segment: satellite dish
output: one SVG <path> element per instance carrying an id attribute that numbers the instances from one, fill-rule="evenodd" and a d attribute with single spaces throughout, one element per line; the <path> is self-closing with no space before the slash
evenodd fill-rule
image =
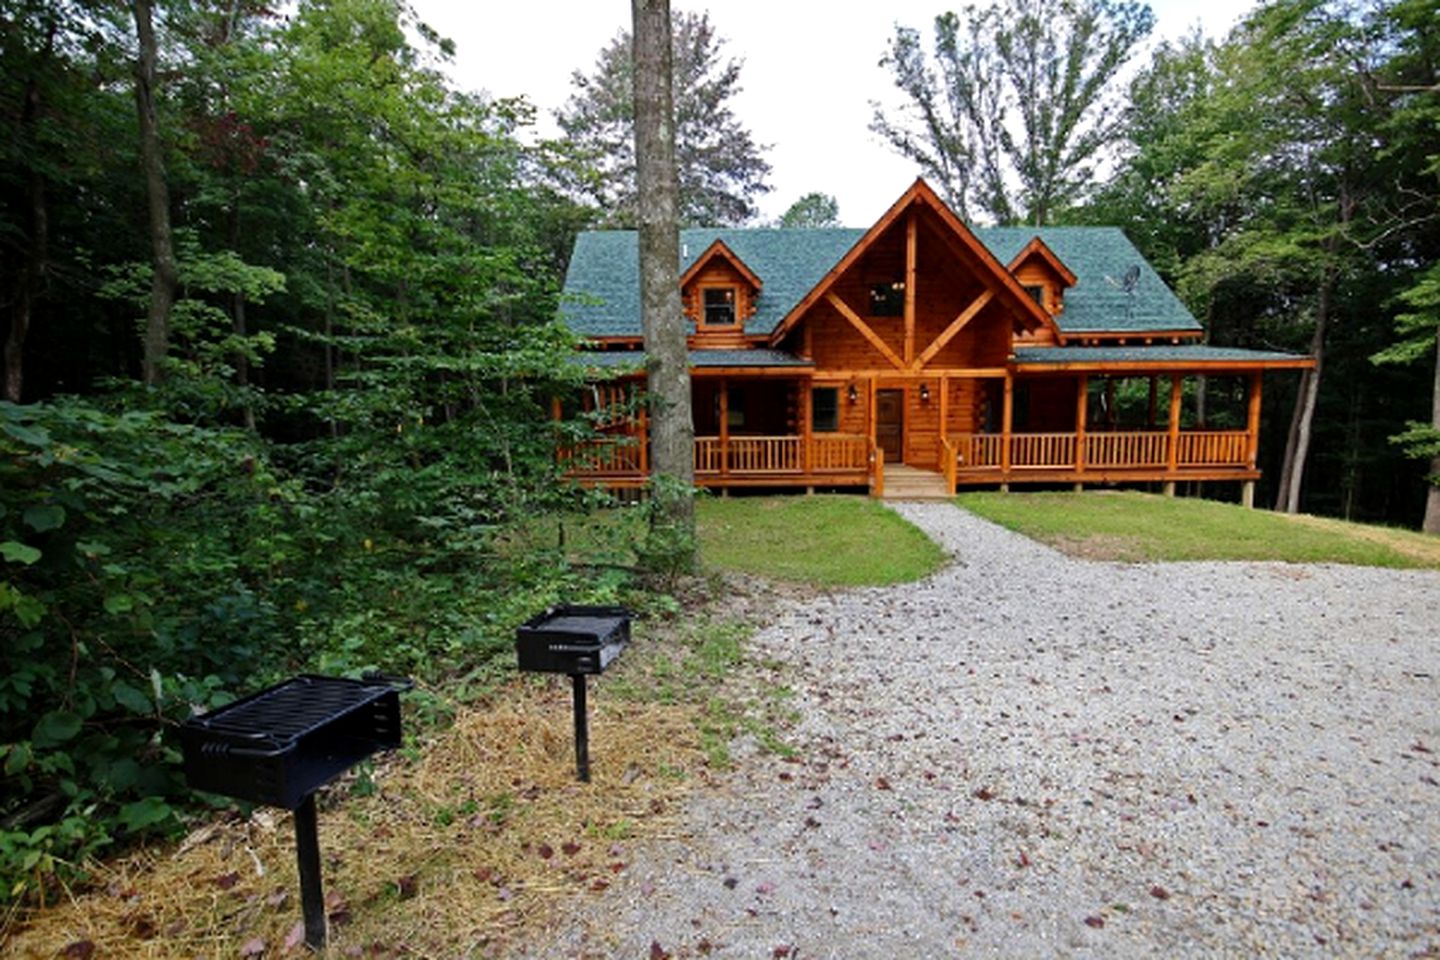
<path id="1" fill-rule="evenodd" d="M 1140 280 L 1141 272 L 1139 264 L 1132 264 L 1126 271 L 1120 281 L 1106 274 L 1105 279 L 1112 287 L 1120 290 L 1127 295 L 1126 308 L 1127 320 L 1133 316 L 1134 300 L 1134 294 Z"/>
<path id="2" fill-rule="evenodd" d="M 1122 280 L 1121 289 L 1128 294 L 1133 294 L 1138 284 L 1140 277 L 1140 268 L 1138 264 L 1132 264 L 1127 270 Z"/>

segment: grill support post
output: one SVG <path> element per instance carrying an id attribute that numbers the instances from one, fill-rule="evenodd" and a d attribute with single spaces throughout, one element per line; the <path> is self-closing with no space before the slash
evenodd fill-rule
<path id="1" fill-rule="evenodd" d="M 580 782 L 590 783 L 590 775 L 588 745 L 588 716 L 586 696 L 586 676 L 582 674 L 572 674 L 574 709 L 574 719 L 577 773 Z"/>
<path id="2" fill-rule="evenodd" d="M 303 913 L 306 945 L 313 950 L 322 950 L 326 942 L 326 919 L 323 895 L 315 797 L 313 792 L 306 795 L 294 812 L 297 858 Z"/>

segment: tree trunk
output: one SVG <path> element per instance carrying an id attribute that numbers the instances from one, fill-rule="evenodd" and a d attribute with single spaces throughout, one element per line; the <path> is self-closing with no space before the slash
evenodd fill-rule
<path id="1" fill-rule="evenodd" d="M 669 0 L 632 0 L 639 250 L 643 334 L 647 360 L 647 386 L 652 407 L 652 475 L 672 479 L 657 490 L 668 521 L 693 541 L 694 522 L 693 485 L 693 430 L 685 321 L 679 294 L 679 252 L 672 82 L 671 14 Z"/>
<path id="2" fill-rule="evenodd" d="M 34 302 L 40 291 L 47 271 L 49 226 L 45 176 L 33 167 L 28 176 L 27 196 L 30 218 L 30 228 L 24 265 L 17 273 L 15 296 L 11 312 L 11 321 L 3 349 L 3 382 L 0 386 L 0 397 L 14 403 L 21 402 L 23 391 L 24 349 L 33 317 Z M 40 111 L 40 87 L 33 77 L 27 84 L 21 118 L 21 126 L 32 126 L 38 119 Z"/>
<path id="3" fill-rule="evenodd" d="M 146 182 L 153 263 L 152 289 L 143 344 L 142 373 L 144 382 L 148 385 L 158 384 L 164 377 L 164 361 L 168 351 L 169 317 L 178 286 L 178 271 L 173 253 L 169 209 L 169 198 L 154 102 L 157 54 L 157 46 L 153 28 L 151 0 L 133 0 L 132 10 L 136 24 L 139 57 L 136 67 L 135 91 L 140 132 L 142 161 Z"/>
<path id="4" fill-rule="evenodd" d="M 1429 485 L 1422 528 L 1425 533 L 1440 535 L 1440 453 L 1430 460 Z M 1436 333 L 1436 363 L 1432 394 L 1432 427 L 1440 432 L 1440 331 Z"/>
<path id="5" fill-rule="evenodd" d="M 236 383 L 241 393 L 244 424 L 246 429 L 253 432 L 256 428 L 255 414 L 250 393 L 250 364 L 244 345 L 236 354 Z M 242 342 L 248 337 L 245 296 L 238 291 L 233 294 L 232 330 Z M 230 216 L 230 249 L 238 253 L 241 228 L 240 193 L 238 187 L 233 195 Z"/>
<path id="6" fill-rule="evenodd" d="M 1292 419 L 1290 436 L 1287 440 L 1286 458 L 1276 509 L 1288 513 L 1297 513 L 1309 449 L 1324 360 L 1325 341 L 1335 277 L 1334 268 L 1327 266 L 1319 284 L 1315 327 L 1312 337 L 1310 354 L 1315 359 L 1315 367 L 1304 372 L 1297 397 L 1295 414 Z"/>

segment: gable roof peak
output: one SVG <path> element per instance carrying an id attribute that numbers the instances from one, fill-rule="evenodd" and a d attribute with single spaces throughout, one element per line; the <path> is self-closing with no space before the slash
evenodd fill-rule
<path id="1" fill-rule="evenodd" d="M 717 237 L 702 251 L 682 274 L 680 280 L 682 289 L 687 285 L 714 259 L 724 259 L 757 291 L 763 287 L 763 281 L 722 239 Z"/>

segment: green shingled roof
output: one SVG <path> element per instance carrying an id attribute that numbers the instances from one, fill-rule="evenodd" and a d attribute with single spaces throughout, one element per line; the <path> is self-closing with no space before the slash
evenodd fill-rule
<path id="1" fill-rule="evenodd" d="M 1009 263 L 1030 240 L 1038 235 L 1077 276 L 1077 284 L 1065 292 L 1065 309 L 1055 322 L 1066 333 L 1200 330 L 1200 325 L 1117 227 L 1049 227 L 1045 228 L 977 228 L 974 232 L 1003 265 Z M 768 336 L 785 316 L 865 234 L 859 229 L 711 229 L 681 230 L 681 273 L 719 238 L 764 282 L 754 315 L 747 321 L 746 333 Z M 573 330 L 585 336 L 640 336 L 640 316 L 637 237 L 634 231 L 592 231 L 579 234 L 567 274 L 562 314 Z M 1139 267 L 1139 281 L 1130 295 L 1118 286 L 1131 265 Z"/>
<path id="2" fill-rule="evenodd" d="M 739 367 L 784 367 L 813 368 L 813 362 L 799 358 L 783 351 L 764 348 L 760 349 L 722 350 L 701 349 L 688 351 L 689 364 L 694 368 Z M 645 361 L 645 353 L 641 351 L 596 351 L 580 353 L 575 356 L 575 362 L 591 367 L 606 369 L 615 369 L 632 367 L 641 368 Z"/>
<path id="3" fill-rule="evenodd" d="M 1295 360 L 1300 359 L 1296 354 L 1193 344 L 1122 347 L 1031 347 L 1017 348 L 1014 352 L 1016 364 L 1117 363 L 1135 363 L 1141 365 L 1160 362 L 1208 363 L 1216 364 Z"/>

